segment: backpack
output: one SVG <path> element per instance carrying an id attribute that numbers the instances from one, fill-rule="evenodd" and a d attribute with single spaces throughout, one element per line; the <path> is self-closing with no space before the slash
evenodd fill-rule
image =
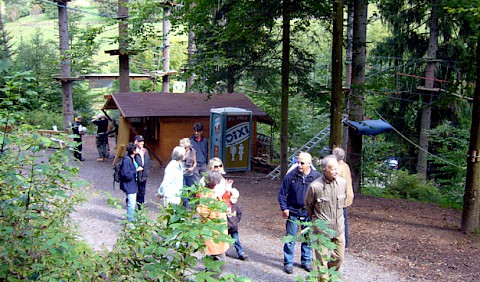
<path id="1" fill-rule="evenodd" d="M 113 181 L 113 188 L 115 191 L 115 182 L 121 183 L 120 182 L 122 178 L 122 174 L 123 158 L 122 159 L 122 160 L 117 162 L 114 168 Z"/>

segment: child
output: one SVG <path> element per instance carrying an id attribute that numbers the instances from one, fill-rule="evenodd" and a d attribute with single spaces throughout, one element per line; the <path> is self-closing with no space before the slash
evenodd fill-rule
<path id="1" fill-rule="evenodd" d="M 237 203 L 239 195 L 239 191 L 235 188 L 231 188 L 230 192 L 231 194 L 229 200 L 229 207 L 227 212 L 228 228 L 228 234 L 236 240 L 234 244 L 236 250 L 240 260 L 246 260 L 248 257 L 248 255 L 244 253 L 239 237 L 238 224 L 241 220 L 242 216 L 242 211 L 241 207 Z"/>

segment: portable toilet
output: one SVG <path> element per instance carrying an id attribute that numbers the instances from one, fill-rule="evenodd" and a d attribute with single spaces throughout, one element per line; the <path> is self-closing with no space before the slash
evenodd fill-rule
<path id="1" fill-rule="evenodd" d="M 210 156 L 220 158 L 224 164 L 225 171 L 249 171 L 251 167 L 252 117 L 252 112 L 241 108 L 231 107 L 217 108 L 210 110 Z"/>

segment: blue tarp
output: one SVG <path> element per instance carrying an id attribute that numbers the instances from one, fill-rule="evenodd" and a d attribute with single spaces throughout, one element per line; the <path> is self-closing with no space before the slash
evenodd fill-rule
<path id="1" fill-rule="evenodd" d="M 346 124 L 355 128 L 356 129 L 356 133 L 360 135 L 377 135 L 382 133 L 389 132 L 393 130 L 393 127 L 388 123 L 382 120 L 366 120 L 357 122 L 353 121 L 346 121 Z"/>

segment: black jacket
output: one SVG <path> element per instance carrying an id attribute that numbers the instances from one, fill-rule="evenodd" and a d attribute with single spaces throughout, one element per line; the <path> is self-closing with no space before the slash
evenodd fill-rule
<path id="1" fill-rule="evenodd" d="M 234 232 L 238 232 L 238 225 L 241 220 L 242 216 L 242 210 L 240 206 L 239 207 L 237 203 L 231 206 L 228 210 L 227 214 L 228 228 L 228 233 L 230 234 Z"/>
<path id="2" fill-rule="evenodd" d="M 286 175 L 283 180 L 280 188 L 278 194 L 278 200 L 280 207 L 281 211 L 288 210 L 290 211 L 290 215 L 294 216 L 303 217 L 308 217 L 308 214 L 305 208 L 305 197 L 309 184 L 322 175 L 318 171 L 311 169 L 310 173 L 306 177 L 296 168 Z"/>
<path id="3" fill-rule="evenodd" d="M 135 159 L 138 165 L 142 167 L 143 167 L 143 171 L 139 171 L 138 174 L 138 181 L 141 182 L 145 182 L 149 176 L 151 164 L 151 158 L 150 158 L 148 150 L 145 148 L 143 148 L 144 152 L 144 161 L 142 164 L 142 159 L 140 155 L 141 154 L 136 154 L 135 157 Z"/>

